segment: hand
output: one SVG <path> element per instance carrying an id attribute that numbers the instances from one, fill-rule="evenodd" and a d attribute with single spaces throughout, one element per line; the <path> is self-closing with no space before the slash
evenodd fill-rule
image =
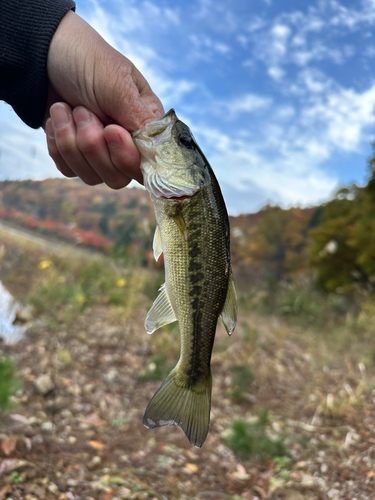
<path id="1" fill-rule="evenodd" d="M 110 46 L 86 22 L 70 11 L 62 20 L 51 42 L 48 58 L 48 73 L 51 86 L 48 107 L 50 115 L 46 114 L 45 127 L 49 152 L 59 170 L 68 177 L 78 176 L 85 182 L 91 185 L 103 182 L 115 189 L 121 188 L 129 183 L 133 178 L 142 183 L 142 175 L 139 167 L 140 157 L 129 133 L 140 128 L 164 112 L 161 103 L 144 78 L 131 62 Z"/>

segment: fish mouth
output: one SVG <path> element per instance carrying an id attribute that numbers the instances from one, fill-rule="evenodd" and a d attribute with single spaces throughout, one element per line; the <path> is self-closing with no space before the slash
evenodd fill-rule
<path id="1" fill-rule="evenodd" d="M 165 196 L 160 196 L 161 199 L 169 200 L 177 202 L 184 201 L 191 198 L 191 195 L 183 195 L 181 196 L 173 196 L 169 197 Z"/>
<path id="2" fill-rule="evenodd" d="M 170 125 L 177 121 L 177 117 L 174 109 L 172 108 L 163 115 L 148 123 L 142 128 L 135 131 L 131 133 L 132 138 L 135 139 L 139 138 L 138 136 L 145 132 L 145 137 L 154 137 L 160 134 Z"/>

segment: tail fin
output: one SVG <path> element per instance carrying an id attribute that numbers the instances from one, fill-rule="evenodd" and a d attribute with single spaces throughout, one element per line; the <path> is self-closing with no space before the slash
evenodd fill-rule
<path id="1" fill-rule="evenodd" d="M 143 419 L 143 424 L 148 428 L 153 428 L 168 425 L 176 425 L 181 427 L 191 444 L 199 448 L 202 446 L 206 438 L 208 431 L 210 416 L 211 394 L 212 380 L 210 374 L 205 381 L 200 381 L 192 387 L 188 387 L 183 385 L 178 381 L 176 369 L 173 369 L 148 404 Z"/>

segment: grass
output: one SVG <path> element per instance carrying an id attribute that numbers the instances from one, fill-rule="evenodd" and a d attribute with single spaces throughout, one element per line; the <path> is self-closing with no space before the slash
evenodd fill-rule
<path id="1" fill-rule="evenodd" d="M 171 371 L 172 367 L 168 361 L 168 356 L 164 353 L 158 353 L 151 357 L 149 363 L 146 368 L 140 376 L 140 380 L 143 382 L 152 381 L 161 381 L 165 379 L 169 373 Z"/>
<path id="2" fill-rule="evenodd" d="M 268 460 L 275 457 L 288 457 L 288 452 L 284 444 L 285 436 L 275 437 L 271 437 L 268 430 L 270 423 L 268 409 L 262 409 L 255 418 L 249 420 L 237 419 L 232 422 L 228 430 L 224 433 L 223 440 L 226 445 L 235 452 L 236 455 L 242 460 L 256 459 L 262 461 Z"/>
<path id="3" fill-rule="evenodd" d="M 0 357 L 0 413 L 5 411 L 9 409 L 12 405 L 11 397 L 14 395 L 19 388 L 21 384 L 20 380 L 17 376 L 15 366 L 12 360 L 8 358 L 4 358 Z"/>
<path id="4" fill-rule="evenodd" d="M 245 401 L 245 395 L 251 391 L 251 387 L 255 379 L 254 374 L 250 366 L 246 365 L 236 365 L 231 367 L 232 381 L 230 391 L 231 399 L 236 403 L 241 403 Z"/>

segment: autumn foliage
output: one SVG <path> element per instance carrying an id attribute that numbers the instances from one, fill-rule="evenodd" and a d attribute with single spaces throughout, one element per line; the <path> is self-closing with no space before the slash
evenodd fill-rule
<path id="1" fill-rule="evenodd" d="M 371 290 L 375 287 L 375 156 L 369 160 L 370 178 L 366 187 L 352 186 L 340 189 L 331 201 L 318 207 L 285 209 L 268 205 L 257 213 L 230 217 L 231 229 L 231 251 L 237 286 L 241 290 L 267 282 L 292 282 L 307 274 L 316 278 L 316 284 L 330 292 L 345 293 L 359 287 Z M 0 219 L 46 235 L 129 259 L 136 265 L 162 266 L 162 258 L 155 264 L 152 251 L 152 239 L 155 227 L 154 211 L 147 192 L 142 189 L 126 189 L 114 192 L 105 186 L 88 187 L 79 181 L 60 179 L 49 179 L 41 182 L 29 181 L 10 181 L 0 182 Z"/>

